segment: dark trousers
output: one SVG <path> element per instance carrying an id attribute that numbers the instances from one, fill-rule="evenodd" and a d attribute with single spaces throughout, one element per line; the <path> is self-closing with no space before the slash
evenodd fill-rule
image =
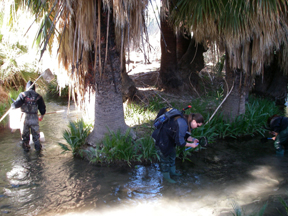
<path id="1" fill-rule="evenodd" d="M 40 143 L 40 136 L 39 123 L 37 114 L 26 114 L 22 117 L 24 117 L 23 127 L 21 132 L 22 134 L 22 144 L 28 148 L 31 148 L 29 147 L 30 135 L 30 130 L 32 135 L 32 136 L 35 147 L 36 150 L 40 150 L 42 146 Z"/>
<path id="2" fill-rule="evenodd" d="M 171 153 L 165 157 L 162 153 L 160 149 L 156 146 L 157 152 L 158 156 L 159 154 L 160 160 L 160 167 L 162 172 L 168 172 L 170 171 L 170 167 L 175 166 L 176 154 L 176 150 L 174 147 Z"/>

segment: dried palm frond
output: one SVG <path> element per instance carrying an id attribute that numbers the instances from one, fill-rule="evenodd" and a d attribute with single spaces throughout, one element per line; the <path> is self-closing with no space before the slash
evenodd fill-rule
<path id="1" fill-rule="evenodd" d="M 248 43 L 252 45 L 252 73 L 260 73 L 263 71 L 264 63 L 271 61 L 271 56 L 273 56 L 275 51 L 288 47 L 288 12 L 288 3 L 284 0 L 275 0 L 259 1 L 255 0 L 247 1 L 230 1 L 208 0 L 204 1 L 190 0 L 178 0 L 177 6 L 169 7 L 173 10 L 169 10 L 171 21 L 176 26 L 181 26 L 193 32 L 193 36 L 197 42 L 201 43 L 210 40 L 226 47 L 231 56 L 230 61 L 231 66 L 236 68 L 247 70 L 247 56 Z M 170 5 L 172 1 L 168 0 L 164 0 L 163 3 L 164 6 Z"/>
<path id="2" fill-rule="evenodd" d="M 113 20 L 107 20 L 107 34 L 109 34 L 109 23 L 114 22 L 116 38 L 115 39 L 118 51 L 121 53 L 121 62 L 127 46 L 132 43 L 135 47 L 140 46 L 141 37 L 143 35 L 144 14 L 148 0 L 89 0 L 30 0 L 32 1 L 17 0 L 30 8 L 33 12 L 38 20 L 42 18 L 42 23 L 37 36 L 38 43 L 41 47 L 43 53 L 47 47 L 51 48 L 54 37 L 58 39 L 58 58 L 59 66 L 65 70 L 67 74 L 69 86 L 74 86 L 71 93 L 77 94 L 78 106 L 83 102 L 86 86 L 85 80 L 88 73 L 94 73 L 94 80 L 96 72 L 101 80 L 102 69 L 105 68 L 102 64 L 107 62 L 108 56 L 107 50 L 108 40 L 108 36 L 101 34 L 101 22 L 110 15 L 113 15 Z M 102 46 L 102 42 L 106 40 L 106 47 Z M 105 52 L 105 59 L 102 59 Z M 59 74 L 64 74 L 60 70 Z"/>

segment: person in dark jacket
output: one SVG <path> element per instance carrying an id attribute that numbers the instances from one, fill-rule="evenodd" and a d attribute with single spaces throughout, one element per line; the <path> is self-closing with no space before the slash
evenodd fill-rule
<path id="1" fill-rule="evenodd" d="M 21 107 L 21 111 L 22 113 L 21 117 L 22 127 L 21 132 L 22 142 L 22 146 L 25 151 L 30 151 L 30 146 L 29 144 L 30 140 L 30 129 L 32 135 L 35 146 L 36 151 L 41 151 L 42 147 L 40 140 L 39 121 L 42 121 L 44 116 L 46 112 L 46 108 L 45 103 L 41 95 L 37 94 L 35 90 L 35 86 L 32 81 L 28 81 L 26 87 L 26 91 L 19 94 L 15 102 L 12 103 L 11 108 L 17 108 Z M 41 115 L 38 119 L 38 109 Z"/>
<path id="2" fill-rule="evenodd" d="M 288 147 L 288 118 L 286 117 L 281 116 L 277 115 L 272 115 L 274 116 L 269 117 L 267 121 L 267 125 L 270 132 L 274 137 L 271 139 L 274 140 L 274 145 L 277 154 L 284 154 L 284 149 Z"/>
<path id="3" fill-rule="evenodd" d="M 164 179 L 171 183 L 177 183 L 169 176 L 173 175 L 178 176 L 182 175 L 176 171 L 175 161 L 176 159 L 176 146 L 184 147 L 185 146 L 195 148 L 198 146 L 199 140 L 194 138 L 190 136 L 190 132 L 194 129 L 201 126 L 204 122 L 203 116 L 198 113 L 192 114 L 187 115 L 177 116 L 171 119 L 164 123 L 162 127 L 154 130 L 152 136 L 155 141 L 157 152 L 160 158 L 160 166 L 162 174 Z"/>

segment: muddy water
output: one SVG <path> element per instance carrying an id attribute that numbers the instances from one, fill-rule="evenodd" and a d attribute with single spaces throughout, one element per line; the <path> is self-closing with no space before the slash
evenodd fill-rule
<path id="1" fill-rule="evenodd" d="M 257 211 L 267 203 L 266 215 L 279 215 L 279 210 L 284 216 L 285 210 L 279 201 L 279 196 L 287 200 L 288 154 L 281 157 L 276 156 L 271 142 L 261 143 L 259 137 L 247 140 L 231 140 L 219 143 L 215 143 L 207 149 L 193 154 L 192 162 L 178 163 L 177 168 L 184 173 L 182 177 L 175 177 L 176 184 L 164 183 L 157 163 L 150 166 L 137 166 L 130 168 L 100 167 L 72 157 L 71 154 L 62 154 L 57 142 L 63 142 L 62 133 L 69 121 L 80 118 L 80 114 L 76 112 L 69 115 L 65 112 L 58 114 L 46 116 L 40 125 L 46 140 L 43 144 L 43 150 L 41 154 L 37 154 L 32 146 L 32 150 L 28 153 L 24 152 L 19 143 L 19 131 L 12 133 L 8 130 L 0 131 L 0 215 L 113 215 L 117 214 L 126 215 L 205 215 L 232 215 L 234 206 L 239 206 L 245 216 Z M 66 107 L 56 103 L 47 103 L 47 112 L 66 109 Z"/>

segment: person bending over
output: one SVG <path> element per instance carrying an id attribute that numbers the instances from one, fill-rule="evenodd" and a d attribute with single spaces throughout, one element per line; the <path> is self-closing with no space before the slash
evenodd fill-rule
<path id="1" fill-rule="evenodd" d="M 270 131 L 270 135 L 271 134 L 275 137 L 272 137 L 272 140 L 274 140 L 274 145 L 277 154 L 284 154 L 284 149 L 288 147 L 288 118 L 286 117 L 281 116 L 277 115 L 272 115 L 274 116 L 269 117 L 267 121 L 268 130 Z"/>
<path id="2" fill-rule="evenodd" d="M 168 120 L 161 128 L 154 130 L 152 136 L 155 141 L 157 152 L 160 158 L 160 168 L 164 179 L 171 183 L 177 183 L 172 179 L 171 179 L 170 175 L 174 175 L 179 176 L 181 175 L 176 170 L 175 162 L 176 158 L 176 146 L 184 147 L 185 146 L 195 148 L 198 146 L 199 140 L 194 138 L 190 135 L 192 130 L 196 128 L 201 126 L 204 122 L 203 116 L 198 113 L 193 114 L 177 116 Z"/>

